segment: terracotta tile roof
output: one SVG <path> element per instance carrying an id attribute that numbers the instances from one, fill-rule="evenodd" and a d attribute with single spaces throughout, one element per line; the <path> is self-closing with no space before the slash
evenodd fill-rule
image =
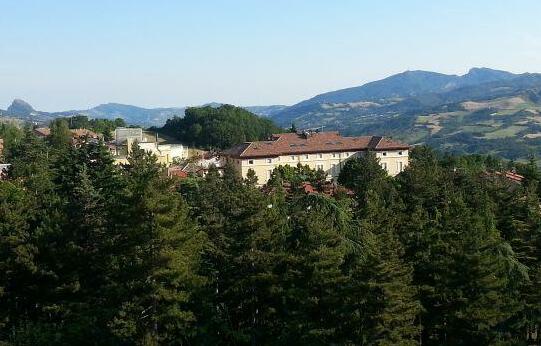
<path id="1" fill-rule="evenodd" d="M 504 177 L 510 181 L 513 182 L 521 184 L 524 179 L 524 176 L 523 176 L 511 171 L 506 171 L 504 172 L 495 172 L 496 175 Z"/>
<path id="2" fill-rule="evenodd" d="M 35 128 L 34 131 L 35 134 L 42 137 L 46 137 L 50 135 L 51 132 L 50 128 L 46 127 L 41 127 L 43 128 Z"/>
<path id="3" fill-rule="evenodd" d="M 72 137 L 76 138 L 87 137 L 94 138 L 98 138 L 98 135 L 94 132 L 90 130 L 81 128 L 77 129 L 71 129 L 70 131 L 72 135 Z"/>
<path id="4" fill-rule="evenodd" d="M 246 158 L 267 157 L 274 157 L 284 155 L 290 155 L 312 153 L 353 151 L 369 150 L 379 150 L 408 149 L 409 145 L 378 136 L 343 137 L 336 131 L 331 132 L 307 133 L 303 134 L 291 133 L 273 134 L 270 140 L 266 141 L 247 142 L 224 151 L 223 154 L 229 156 Z"/>
<path id="5" fill-rule="evenodd" d="M 179 166 L 168 167 L 167 172 L 169 177 L 173 176 L 177 177 L 184 178 L 188 177 L 188 172 L 185 171 Z"/>
<path id="6" fill-rule="evenodd" d="M 73 138 L 79 138 L 83 137 L 98 138 L 98 134 L 90 130 L 81 128 L 79 129 L 70 129 L 70 132 Z M 35 128 L 34 131 L 35 134 L 42 137 L 46 137 L 50 135 L 52 130 L 48 127 L 42 127 L 40 128 Z"/>

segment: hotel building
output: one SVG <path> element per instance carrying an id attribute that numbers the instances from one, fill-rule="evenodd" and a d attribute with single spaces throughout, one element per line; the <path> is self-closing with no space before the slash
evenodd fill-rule
<path id="1" fill-rule="evenodd" d="M 347 137 L 342 136 L 337 132 L 319 132 L 311 131 L 300 133 L 285 133 L 272 135 L 270 140 L 265 141 L 247 142 L 227 150 L 222 153 L 227 162 L 232 163 L 245 178 L 250 168 L 254 171 L 258 179 L 258 184 L 263 185 L 268 181 L 275 167 L 288 165 L 295 166 L 299 163 L 326 172 L 329 179 L 336 179 L 346 160 L 363 155 L 368 151 L 374 151 L 383 169 L 393 176 L 401 172 L 408 164 L 408 157 L 409 145 L 388 138 L 377 136 L 369 136 Z"/>

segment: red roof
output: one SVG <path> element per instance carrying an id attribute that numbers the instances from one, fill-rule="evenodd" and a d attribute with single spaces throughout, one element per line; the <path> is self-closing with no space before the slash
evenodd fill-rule
<path id="1" fill-rule="evenodd" d="M 247 142 L 227 150 L 222 153 L 226 155 L 241 158 L 274 157 L 285 155 L 329 152 L 360 151 L 369 149 L 372 150 L 386 150 L 401 149 L 405 150 L 409 149 L 409 145 L 387 138 L 376 136 L 342 137 L 337 131 L 330 132 L 288 133 L 275 134 L 267 141 Z"/>
<path id="2" fill-rule="evenodd" d="M 495 172 L 496 175 L 505 177 L 507 179 L 513 182 L 520 183 L 522 183 L 524 176 L 523 176 L 511 171 L 506 171 L 504 172 Z"/>
<path id="3" fill-rule="evenodd" d="M 175 166 L 177 167 L 169 167 L 168 170 L 168 176 L 173 176 L 177 177 L 184 178 L 188 177 L 188 172 L 185 172 L 181 167 Z"/>
<path id="4" fill-rule="evenodd" d="M 83 137 L 96 138 L 100 137 L 96 133 L 92 131 L 87 129 L 80 128 L 78 129 L 70 129 L 71 136 L 74 138 L 81 138 Z M 51 133 L 51 129 L 48 127 L 42 127 L 40 128 L 35 128 L 34 131 L 35 134 L 42 137 L 48 137 Z"/>
<path id="5" fill-rule="evenodd" d="M 35 134 L 42 137 L 46 137 L 50 135 L 51 132 L 50 128 L 46 127 L 41 127 L 43 128 L 35 128 L 34 131 Z"/>
<path id="6" fill-rule="evenodd" d="M 85 137 L 94 138 L 98 138 L 98 135 L 94 132 L 90 130 L 81 128 L 77 129 L 70 129 L 70 131 L 72 135 L 72 137 L 77 138 Z"/>

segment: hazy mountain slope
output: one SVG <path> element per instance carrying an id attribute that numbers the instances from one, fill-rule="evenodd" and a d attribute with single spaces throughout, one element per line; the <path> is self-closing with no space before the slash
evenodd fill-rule
<path id="1" fill-rule="evenodd" d="M 381 106 L 392 105 L 405 99 L 416 97 L 429 100 L 437 98 L 436 94 L 465 87 L 498 81 L 505 81 L 518 77 L 510 72 L 481 68 L 473 68 L 466 74 L 462 76 L 452 75 L 423 71 L 408 71 L 391 76 L 381 80 L 368 83 L 358 87 L 339 90 L 318 95 L 310 99 L 300 102 L 277 113 L 272 116 L 275 121 L 284 126 L 294 121 L 299 117 L 303 118 L 313 115 L 317 117 L 317 113 L 326 113 L 331 117 L 341 112 L 343 108 L 358 108 L 362 110 Z"/>
<path id="2" fill-rule="evenodd" d="M 405 84 L 388 92 L 388 97 L 355 100 L 341 103 L 312 103 L 314 99 L 324 100 L 328 99 L 328 95 L 337 96 L 332 93 L 299 103 L 271 117 L 280 125 L 287 126 L 294 122 L 298 128 L 318 127 L 323 126 L 328 130 L 337 129 L 346 134 L 372 134 L 392 136 L 410 143 L 426 143 L 440 149 L 454 152 L 496 154 L 509 159 L 524 159 L 533 154 L 541 159 L 541 74 L 526 74 L 516 75 L 502 71 L 483 69 L 472 69 L 468 74 L 461 76 L 434 75 L 416 71 L 411 73 L 418 77 L 408 76 Z M 371 83 L 362 96 L 366 97 L 367 89 L 373 94 L 374 84 L 387 85 L 393 81 L 404 81 L 404 75 L 394 78 L 388 78 L 382 81 Z M 378 96 L 385 95 L 383 91 L 376 91 Z M 418 82 L 427 84 L 418 86 Z"/>
<path id="3" fill-rule="evenodd" d="M 152 108 L 146 108 L 123 104 L 115 103 L 102 104 L 92 108 L 84 110 L 72 110 L 56 112 L 44 112 L 35 110 L 29 103 L 16 98 L 6 110 L 0 110 L 0 116 L 5 117 L 12 117 L 31 122 L 38 123 L 46 123 L 57 117 L 63 117 L 77 115 L 85 115 L 91 118 L 104 118 L 113 120 L 116 118 L 122 118 L 129 124 L 145 126 L 163 126 L 167 119 L 173 118 L 174 116 L 183 117 L 186 107 Z M 242 107 L 260 116 L 268 117 L 286 108 L 288 106 L 278 105 L 273 105 L 269 106 L 252 106 Z M 212 102 L 204 106 L 221 107 L 221 103 Z"/>
<path id="4" fill-rule="evenodd" d="M 289 106 L 281 105 L 272 105 L 268 106 L 247 106 L 242 107 L 250 112 L 263 117 L 271 117 L 279 112 L 280 112 L 287 108 Z"/>
<path id="5" fill-rule="evenodd" d="M 129 105 L 114 103 L 107 103 L 85 110 L 77 111 L 78 113 L 86 115 L 93 118 L 106 118 L 108 119 L 123 118 L 127 123 L 148 126 L 164 124 L 166 120 L 175 116 L 183 116 L 185 108 L 179 108 L 175 107 L 167 108 L 146 108 Z"/>

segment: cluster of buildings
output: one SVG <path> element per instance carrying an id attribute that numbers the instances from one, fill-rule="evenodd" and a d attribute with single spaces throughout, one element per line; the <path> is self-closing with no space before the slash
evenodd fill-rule
<path id="1" fill-rule="evenodd" d="M 300 164 L 326 173 L 328 181 L 335 181 L 347 160 L 363 155 L 369 151 L 374 152 L 381 165 L 392 177 L 404 170 L 409 162 L 409 145 L 382 136 L 362 136 L 352 137 L 342 136 L 336 131 L 322 131 L 312 130 L 293 133 L 281 133 L 272 135 L 268 140 L 244 143 L 218 153 L 201 152 L 194 154 L 181 144 L 167 144 L 160 140 L 157 134 L 150 135 L 139 128 L 120 127 L 114 130 L 114 138 L 106 144 L 118 164 L 125 164 L 134 145 L 156 156 L 158 163 L 165 165 L 169 176 L 186 177 L 192 175 L 205 176 L 211 166 L 221 168 L 227 163 L 231 163 L 245 179 L 250 170 L 254 171 L 260 187 L 266 184 L 275 168 L 281 165 L 296 166 Z M 75 144 L 82 138 L 99 139 L 99 135 L 87 129 L 70 130 Z M 47 128 L 36 128 L 35 133 L 39 136 L 48 136 L 51 130 Z"/>
<path id="2" fill-rule="evenodd" d="M 394 176 L 403 171 L 409 164 L 409 145 L 382 136 L 362 136 L 352 137 L 342 136 L 337 132 L 304 131 L 295 133 L 281 133 L 272 135 L 268 140 L 262 141 L 246 142 L 218 153 L 190 150 L 181 144 L 170 144 L 160 140 L 157 134 L 146 133 L 140 128 L 129 128 L 121 127 L 114 130 L 114 138 L 106 143 L 117 164 L 126 164 L 134 145 L 155 155 L 159 163 L 167 167 L 167 175 L 182 178 L 193 176 L 205 176 L 211 167 L 221 169 L 228 163 L 233 165 L 243 178 L 247 177 L 250 170 L 255 173 L 259 186 L 264 186 L 271 177 L 273 170 L 279 166 L 296 166 L 300 164 L 326 173 L 327 183 L 320 187 L 320 192 L 331 195 L 337 193 L 336 179 L 347 160 L 364 155 L 368 152 L 373 152 L 379 160 L 380 165 L 389 175 Z M 101 135 L 86 129 L 71 129 L 72 145 L 104 140 Z M 491 177 L 503 177 L 508 181 L 520 185 L 525 177 L 513 172 L 502 172 L 486 173 Z M 34 133 L 40 137 L 47 137 L 52 133 L 48 127 L 34 128 Z M 11 165 L 0 160 L 0 180 Z M 315 187 L 306 182 L 303 188 L 307 193 L 315 191 Z M 3 157 L 4 140 L 0 138 L 0 158 Z"/>
<path id="3" fill-rule="evenodd" d="M 165 144 L 160 142 L 157 134 L 151 135 L 144 132 L 142 128 L 133 128 L 121 127 L 115 129 L 113 139 L 105 143 L 115 159 L 115 163 L 120 164 L 127 163 L 127 158 L 136 144 L 139 148 L 152 153 L 156 156 L 159 163 L 169 166 L 176 162 L 179 162 L 189 157 L 187 148 L 180 144 Z M 103 136 L 87 129 L 70 129 L 72 144 L 77 146 L 83 143 L 96 142 L 103 139 Z M 51 134 L 50 128 L 46 127 L 34 128 L 34 133 L 39 137 L 45 138 Z"/>
<path id="4" fill-rule="evenodd" d="M 98 142 L 102 137 L 101 135 L 87 129 L 80 128 L 78 129 L 70 129 L 71 140 L 72 144 L 76 146 L 89 142 Z M 39 137 L 44 138 L 50 136 L 51 132 L 50 128 L 46 127 L 38 127 L 33 130 L 35 135 Z"/>
<path id="5" fill-rule="evenodd" d="M 166 166 L 168 175 L 182 178 L 192 175 L 204 176 L 212 165 L 220 169 L 227 163 L 232 164 L 245 179 L 249 170 L 253 170 L 258 179 L 258 185 L 263 186 L 270 178 L 273 170 L 280 165 L 296 166 L 300 163 L 313 169 L 325 171 L 329 181 L 336 180 L 346 160 L 363 155 L 368 151 L 375 152 L 383 169 L 393 176 L 403 171 L 409 162 L 409 145 L 385 137 L 373 136 L 345 137 L 336 132 L 305 131 L 294 133 L 285 133 L 275 134 L 265 141 L 247 142 L 218 153 L 206 152 L 193 153 L 181 144 L 161 144 L 156 134 L 154 138 L 150 138 L 139 128 L 116 128 L 113 140 L 108 145 L 118 163 L 126 163 L 133 144 L 157 156 L 158 162 Z"/>

